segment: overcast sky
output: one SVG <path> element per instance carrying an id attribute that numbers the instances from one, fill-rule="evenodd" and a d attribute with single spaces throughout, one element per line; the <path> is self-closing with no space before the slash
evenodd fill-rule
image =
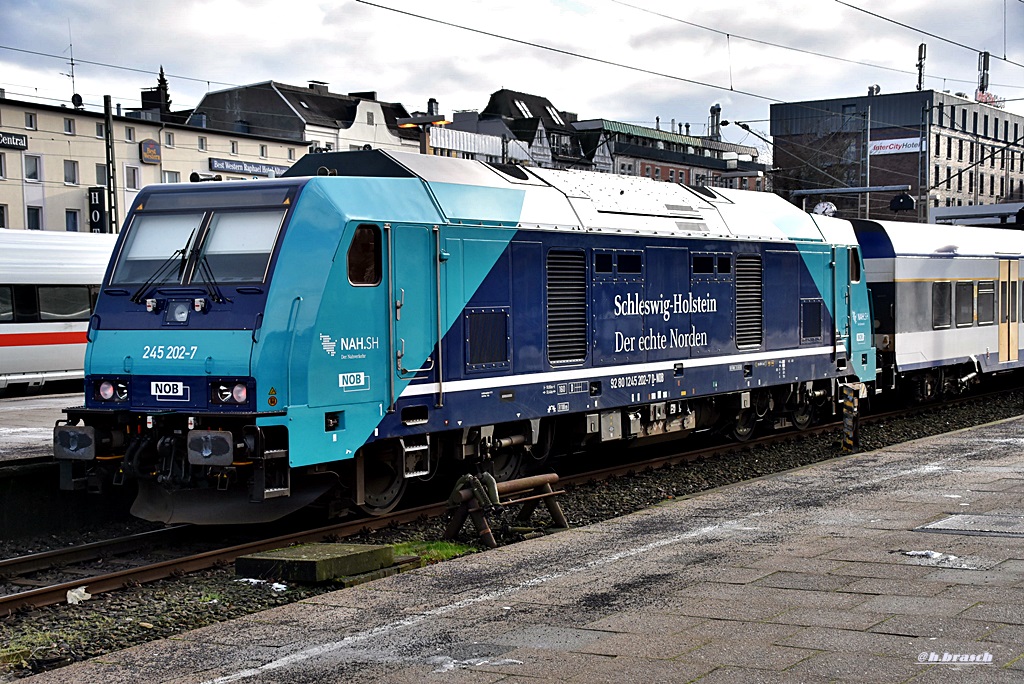
<path id="1" fill-rule="evenodd" d="M 23 0 L 7 3 L 0 24 L 0 84 L 9 98 L 60 104 L 71 101 L 70 43 L 76 60 L 74 87 L 89 109 L 101 109 L 105 93 L 125 107 L 138 107 L 140 89 L 155 86 L 157 70 L 165 68 L 174 110 L 194 107 L 206 91 L 270 80 L 303 86 L 310 80 L 327 81 L 331 92 L 376 91 L 380 100 L 402 103 L 409 111 L 425 110 L 428 97 L 437 98 L 443 112 L 484 108 L 492 91 L 507 88 L 548 97 L 558 109 L 575 112 L 582 118 L 604 118 L 647 125 L 690 122 L 693 134 L 705 134 L 709 108 L 719 102 L 725 119 L 749 122 L 755 130 L 767 132 L 770 103 L 865 94 L 873 83 L 885 94 L 915 89 L 918 44 L 928 43 L 924 87 L 973 94 L 977 83 L 977 49 L 991 52 L 990 92 L 1007 99 L 1007 109 L 1024 115 L 1024 0 L 848 0 L 851 4 L 913 28 L 907 28 L 831 0 L 437 0 L 427 3 L 410 0 L 321 0 L 176 0 L 172 2 L 136 2 L 128 0 Z M 733 143 L 760 144 L 739 128 L 722 130 Z"/>

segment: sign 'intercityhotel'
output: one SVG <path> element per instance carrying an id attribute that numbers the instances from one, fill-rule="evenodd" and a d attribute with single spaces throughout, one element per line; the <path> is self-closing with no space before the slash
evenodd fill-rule
<path id="1" fill-rule="evenodd" d="M 0 147 L 26 150 L 28 147 L 28 135 L 9 133 L 0 133 Z"/>
<path id="2" fill-rule="evenodd" d="M 905 153 L 917 153 L 921 151 L 921 138 L 911 138 L 880 140 L 871 141 L 869 152 L 871 156 Z"/>

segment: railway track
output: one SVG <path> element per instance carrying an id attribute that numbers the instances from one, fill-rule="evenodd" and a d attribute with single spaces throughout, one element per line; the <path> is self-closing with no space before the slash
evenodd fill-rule
<path id="1" fill-rule="evenodd" d="M 50 584 L 31 579 L 32 574 L 98 559 L 133 553 L 147 546 L 187 542 L 190 526 L 177 526 L 115 539 L 4 560 L 0 560 L 0 576 L 10 585 L 28 586 L 32 588 L 0 596 L 0 615 L 65 602 L 69 591 L 82 587 L 90 594 L 103 593 L 202 570 L 233 562 L 239 556 L 301 543 L 328 541 L 350 537 L 368 530 L 379 530 L 408 523 L 425 518 L 438 518 L 449 511 L 447 502 L 437 502 L 373 518 L 350 521 L 212 549 L 96 575 L 81 574 L 77 578 Z M 718 444 L 684 452 L 673 450 L 629 462 L 561 476 L 557 484 L 562 487 L 627 476 L 631 474 L 717 457 L 724 457 L 758 447 L 829 433 L 839 434 L 841 423 L 834 422 L 799 431 L 774 433 L 747 441 Z M 925 406 L 886 412 L 863 417 L 862 425 L 909 417 L 936 407 Z M 957 401 L 985 401 L 985 396 L 974 395 Z"/>

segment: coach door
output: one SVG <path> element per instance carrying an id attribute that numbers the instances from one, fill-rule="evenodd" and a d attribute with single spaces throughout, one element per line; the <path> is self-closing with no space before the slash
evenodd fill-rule
<path id="1" fill-rule="evenodd" d="M 1014 362 L 1018 361 L 1019 338 L 1018 340 L 1019 280 L 1019 263 L 1017 259 L 1000 261 L 999 288 L 1000 297 L 999 310 L 999 363 Z"/>
<path id="2" fill-rule="evenodd" d="M 405 386 L 414 379 L 428 380 L 436 373 L 440 377 L 438 305 L 437 301 L 438 267 L 437 228 L 428 226 L 386 224 L 385 228 L 388 234 L 388 270 L 391 287 L 390 309 L 391 321 L 391 398 L 392 404 Z M 425 406 L 434 406 L 435 400 L 424 401 Z"/>

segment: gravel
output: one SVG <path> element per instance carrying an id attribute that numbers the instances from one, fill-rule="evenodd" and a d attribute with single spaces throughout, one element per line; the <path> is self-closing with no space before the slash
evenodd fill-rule
<path id="1" fill-rule="evenodd" d="M 95 597 L 76 605 L 58 605 L 0 618 L 0 683 L 182 632 L 303 599 L 335 589 L 331 586 L 286 586 L 240 580 L 229 566 Z M 840 434 L 835 432 L 816 436 L 797 435 L 785 443 L 744 448 L 737 454 L 569 488 L 559 501 L 572 526 L 582 526 L 626 514 L 672 498 L 840 456 Z M 912 417 L 863 426 L 860 433 L 861 452 L 1022 414 L 1024 393 L 1016 392 L 952 407 L 936 407 Z M 391 543 L 408 540 L 434 540 L 442 538 L 444 522 L 437 520 L 362 535 L 353 541 L 365 543 Z M 0 543 L 0 558 L 84 541 L 78 532 L 66 539 L 54 537 Z M 96 537 L 126 533 L 122 528 L 93 531 Z M 467 523 L 461 541 L 472 543 L 472 529 Z M 132 530 L 145 529 L 145 523 L 127 523 Z"/>

